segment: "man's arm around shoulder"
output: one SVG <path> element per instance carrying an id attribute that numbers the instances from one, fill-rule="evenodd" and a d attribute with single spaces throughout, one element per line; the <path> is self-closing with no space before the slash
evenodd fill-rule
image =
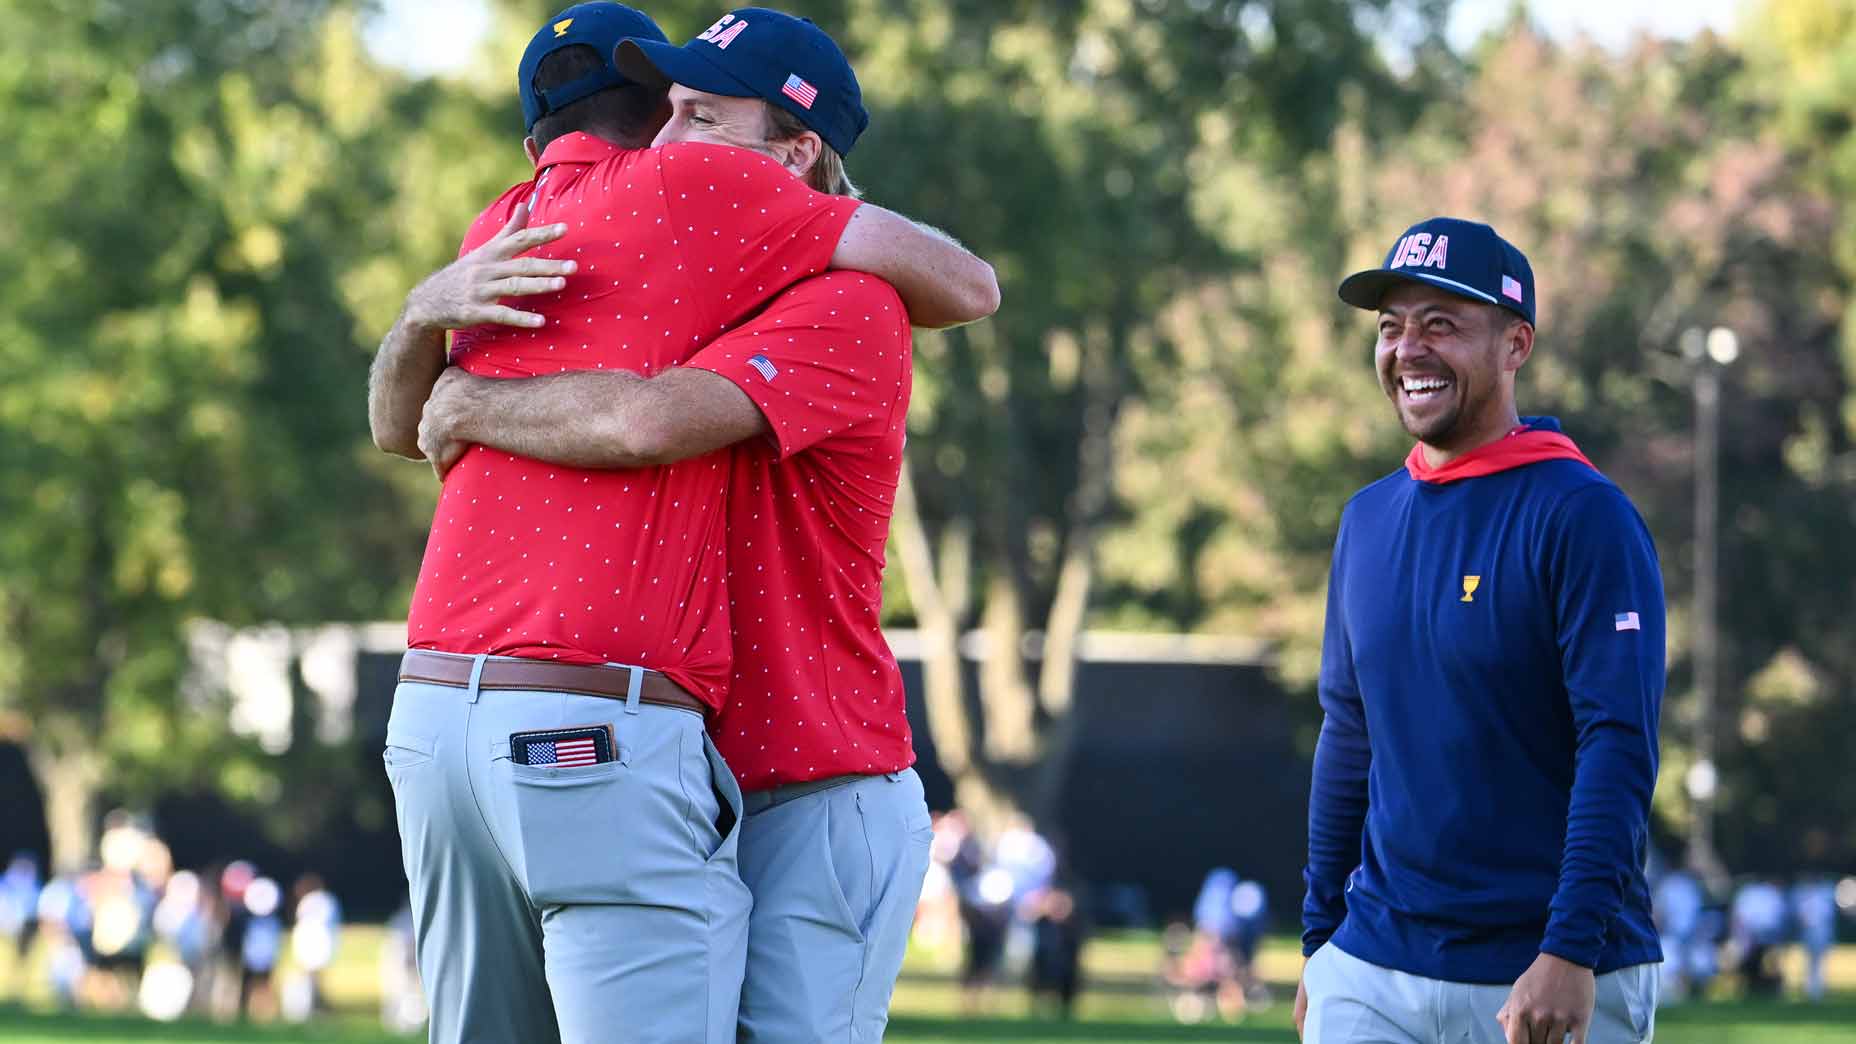
<path id="1" fill-rule="evenodd" d="M 890 282 L 907 306 L 912 325 L 935 330 L 973 322 L 993 314 L 1000 306 L 1000 289 L 994 268 L 946 234 L 867 202 L 854 211 L 832 256 L 832 267 L 865 272 Z"/>

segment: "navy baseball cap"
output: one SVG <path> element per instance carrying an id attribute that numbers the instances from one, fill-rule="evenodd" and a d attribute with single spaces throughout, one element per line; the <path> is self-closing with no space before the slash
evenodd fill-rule
<path id="1" fill-rule="evenodd" d="M 682 48 L 643 39 L 621 41 L 614 63 L 624 75 L 639 83 L 674 83 L 711 94 L 760 98 L 791 113 L 843 157 L 870 122 L 853 69 L 837 44 L 811 20 L 768 9 L 748 7 L 732 11 Z"/>
<path id="2" fill-rule="evenodd" d="M 1385 294 L 1396 285 L 1414 282 L 1428 284 L 1463 297 L 1506 308 L 1533 324 L 1535 320 L 1536 294 L 1531 266 L 1521 251 L 1495 233 L 1490 225 L 1439 216 L 1409 227 L 1392 248 L 1381 267 L 1355 273 L 1339 284 L 1338 295 L 1347 305 L 1377 311 Z"/>
<path id="3" fill-rule="evenodd" d="M 575 4 L 557 14 L 539 29 L 527 46 L 519 66 L 519 92 L 526 128 L 532 130 L 538 120 L 596 92 L 640 81 L 627 79 L 611 64 L 613 51 L 622 39 L 636 37 L 667 43 L 667 36 L 649 16 L 630 7 L 608 0 Z M 600 55 L 604 67 L 566 84 L 542 92 L 534 86 L 535 74 L 544 57 L 570 45 L 589 45 Z"/>

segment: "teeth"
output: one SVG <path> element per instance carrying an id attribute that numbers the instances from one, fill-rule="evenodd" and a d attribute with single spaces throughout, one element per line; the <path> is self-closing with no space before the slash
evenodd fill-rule
<path id="1" fill-rule="evenodd" d="M 1402 385 L 1407 392 L 1437 391 L 1447 387 L 1450 382 L 1446 378 L 1433 377 L 1417 378 L 1407 377 L 1402 379 Z"/>

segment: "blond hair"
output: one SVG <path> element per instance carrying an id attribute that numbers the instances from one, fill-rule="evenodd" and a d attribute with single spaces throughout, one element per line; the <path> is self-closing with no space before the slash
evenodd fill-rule
<path id="1" fill-rule="evenodd" d="M 851 180 L 846 171 L 843 158 L 821 138 L 819 155 L 807 173 L 804 179 L 809 186 L 822 193 L 861 199 L 862 192 Z M 764 101 L 768 115 L 768 140 L 791 140 L 811 131 L 798 117 L 783 108 Z"/>

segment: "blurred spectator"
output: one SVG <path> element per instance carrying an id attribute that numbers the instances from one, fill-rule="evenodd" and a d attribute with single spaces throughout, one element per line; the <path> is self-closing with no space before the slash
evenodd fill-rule
<path id="1" fill-rule="evenodd" d="M 1700 880 L 1687 870 L 1675 869 L 1656 877 L 1652 897 L 1653 916 L 1666 958 L 1662 967 L 1662 990 L 1667 1002 L 1679 1001 L 1699 991 L 1713 974 L 1712 942 L 1702 934 L 1705 894 Z"/>
<path id="2" fill-rule="evenodd" d="M 92 909 L 92 922 L 87 936 L 86 957 L 96 972 L 92 985 L 97 1005 L 113 1010 L 130 1007 L 136 1001 L 153 937 L 153 918 L 158 899 L 156 888 L 165 883 L 169 862 L 165 846 L 156 842 L 144 822 L 120 808 L 106 815 L 99 846 L 103 866 L 81 877 L 79 886 Z M 158 879 L 151 882 L 145 874 L 151 873 Z"/>
<path id="3" fill-rule="evenodd" d="M 235 860 L 225 866 L 218 876 L 217 898 L 221 938 L 217 952 L 212 955 L 214 990 L 206 1003 L 216 1016 L 244 1013 L 246 1002 L 246 976 L 243 958 L 245 938 L 253 917 L 246 903 L 246 893 L 258 876 L 256 866 L 246 860 Z"/>
<path id="4" fill-rule="evenodd" d="M 1253 1006 L 1268 1006 L 1269 994 L 1254 968 L 1254 958 L 1268 922 L 1267 894 L 1258 882 L 1242 880 L 1232 868 L 1218 867 L 1208 872 L 1193 907 L 1193 935 L 1170 975 L 1179 993 L 1172 1004 L 1177 1019 L 1197 1023 L 1214 1011 L 1227 1020 L 1239 1019 Z"/>
<path id="5" fill-rule="evenodd" d="M 62 874 L 53 877 L 41 891 L 38 906 L 40 934 L 49 950 L 47 968 L 54 1000 L 62 1010 L 75 1010 L 87 972 L 87 961 L 79 940 L 88 938 L 91 925 L 90 911 L 74 877 Z"/>
<path id="6" fill-rule="evenodd" d="M 1242 880 L 1233 888 L 1230 900 L 1232 916 L 1229 933 L 1223 940 L 1231 956 L 1233 976 L 1240 991 L 1241 1010 L 1267 1007 L 1270 1001 L 1269 993 L 1255 967 L 1255 958 L 1268 923 L 1268 906 L 1267 893 L 1257 881 Z"/>
<path id="7" fill-rule="evenodd" d="M 37 860 L 29 853 L 21 852 L 14 855 L 0 879 L 0 945 L 10 950 L 8 984 L 2 997 L 23 997 L 28 969 L 28 952 L 37 933 L 38 916 L 37 912 L 41 883 Z"/>
<path id="8" fill-rule="evenodd" d="M 961 919 L 967 938 L 965 963 L 962 970 L 963 1008 L 967 1014 L 977 1013 L 981 1008 L 985 989 L 997 979 L 1003 960 L 1012 916 L 1013 880 L 1009 871 L 996 867 L 989 867 L 969 877 L 959 893 Z"/>
<path id="9" fill-rule="evenodd" d="M 333 961 L 338 945 L 341 916 L 340 905 L 316 874 L 305 874 L 292 890 L 295 896 L 291 945 L 294 969 L 291 979 L 285 984 L 283 999 L 284 1014 L 288 1020 L 300 1022 L 325 1009 L 320 977 Z"/>
<path id="10" fill-rule="evenodd" d="M 1207 873 L 1193 907 L 1193 929 L 1216 939 L 1226 936 L 1234 916 L 1231 907 L 1231 896 L 1239 880 L 1235 871 L 1227 867 L 1216 867 Z"/>
<path id="11" fill-rule="evenodd" d="M 1166 980 L 1173 991 L 1169 1007 L 1177 1021 L 1193 1024 L 1205 1021 L 1229 1002 L 1234 979 L 1228 952 L 1214 935 L 1179 923 L 1168 928 Z"/>
<path id="12" fill-rule="evenodd" d="M 1835 942 L 1837 913 L 1836 887 L 1833 881 L 1826 878 L 1805 880 L 1794 885 L 1791 895 L 1793 912 L 1806 963 L 1805 997 L 1814 1002 L 1823 1001 L 1825 994 L 1825 960 Z"/>
<path id="13" fill-rule="evenodd" d="M 1021 813 L 1009 817 L 994 846 L 990 869 L 1002 872 L 1010 878 L 1011 891 L 1002 964 L 1015 976 L 1021 973 L 1030 979 L 1035 948 L 1033 921 L 1039 901 L 1056 877 L 1059 860 L 1056 846 Z"/>
<path id="14" fill-rule="evenodd" d="M 284 932 L 279 912 L 282 898 L 279 886 L 268 877 L 256 877 L 243 892 L 244 905 L 248 915 L 240 938 L 239 957 L 241 969 L 239 1013 L 244 1018 L 269 1017 L 277 1011 L 273 974 L 283 950 Z"/>
<path id="15" fill-rule="evenodd" d="M 180 871 L 170 878 L 165 893 L 155 909 L 153 924 L 156 938 L 168 947 L 186 973 L 184 979 L 164 971 L 167 992 L 185 991 L 180 1010 L 204 1010 L 212 987 L 212 963 L 218 947 L 220 927 L 213 913 L 217 908 L 199 876 L 189 871 Z M 165 1010 L 166 996 L 155 1002 Z"/>
<path id="16" fill-rule="evenodd" d="M 1073 1016 L 1074 1004 L 1080 985 L 1081 952 L 1086 936 L 1086 926 L 1074 894 L 1068 889 L 1059 885 L 1046 888 L 1035 902 L 1031 918 L 1033 949 L 1029 982 L 1034 1006 L 1041 1001 L 1054 1001 L 1057 1014 L 1067 1020 Z"/>
<path id="17" fill-rule="evenodd" d="M 409 906 L 403 905 L 387 922 L 384 943 L 380 953 L 379 976 L 381 991 L 381 1017 L 384 1026 L 393 1033 L 409 1034 L 418 1030 L 427 1021 L 428 1013 L 416 965 L 416 948 L 413 921 Z"/>
<path id="18" fill-rule="evenodd" d="M 1027 818 L 1021 815 L 1014 815 L 1008 819 L 994 846 L 993 865 L 1011 876 L 1014 899 L 1020 899 L 1044 888 L 1053 880 L 1057 863 L 1056 853 L 1049 841 L 1038 832 Z"/>
<path id="19" fill-rule="evenodd" d="M 1741 885 L 1734 895 L 1730 917 L 1736 968 L 1750 996 L 1777 997 L 1783 980 L 1777 968 L 1776 949 L 1787 940 L 1787 911 L 1784 893 L 1776 884 L 1763 880 L 1751 880 Z"/>
<path id="20" fill-rule="evenodd" d="M 963 815 L 955 811 L 933 816 L 934 839 L 930 849 L 930 863 L 925 876 L 911 940 L 911 947 L 945 969 L 952 969 L 959 960 L 962 933 L 958 889 L 952 864 L 968 834 Z"/>

